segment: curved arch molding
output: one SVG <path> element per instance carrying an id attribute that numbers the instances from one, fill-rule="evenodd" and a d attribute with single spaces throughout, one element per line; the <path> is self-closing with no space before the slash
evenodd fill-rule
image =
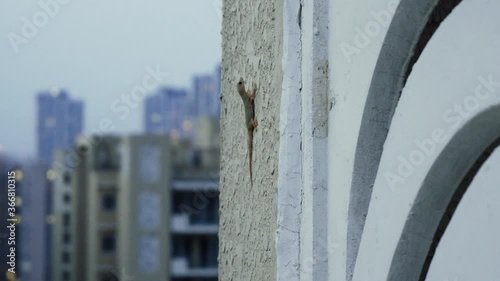
<path id="1" fill-rule="evenodd" d="M 500 105 L 496 105 L 484 111 L 472 119 L 459 131 L 453 137 L 437 158 L 418 193 L 402 232 L 392 262 L 387 281 L 394 281 L 406 280 L 411 281 L 421 281 L 425 280 L 433 255 L 438 245 L 439 241 L 455 210 L 456 206 L 468 187 L 474 175 L 490 154 L 499 145 L 500 135 Z M 463 161 L 468 158 L 473 161 Z"/>
<path id="2" fill-rule="evenodd" d="M 402 0 L 399 5 L 389 28 L 375 68 L 363 114 L 354 163 L 348 218 L 347 266 L 346 273 L 347 280 L 352 280 L 354 269 L 374 184 L 384 145 L 393 115 L 406 79 L 421 53 L 439 25 L 462 0 Z"/>

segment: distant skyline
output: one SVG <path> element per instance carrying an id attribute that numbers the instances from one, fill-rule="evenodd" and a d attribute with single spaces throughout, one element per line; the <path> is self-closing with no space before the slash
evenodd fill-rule
<path id="1" fill-rule="evenodd" d="M 82 101 L 75 100 L 64 91 L 59 89 L 52 89 L 37 96 L 37 154 L 38 158 L 46 163 L 52 163 L 55 150 L 59 148 L 71 148 L 77 136 L 82 132 L 83 126 L 83 120 L 85 110 Z"/>
<path id="2" fill-rule="evenodd" d="M 38 28 L 33 38 L 24 39 L 27 43 L 20 44 L 17 55 L 11 44 L 9 35 L 14 33 L 22 36 L 24 22 L 36 19 L 45 9 L 36 2 L 9 1 L 0 3 L 0 90 L 3 99 L 0 105 L 0 149 L 12 157 L 35 157 L 36 106 L 36 94 L 57 87 L 64 89 L 74 98 L 80 99 L 85 103 L 86 113 L 84 134 L 90 134 L 98 130 L 100 120 L 117 116 L 111 109 L 112 104 L 123 95 L 130 95 L 135 87 L 143 85 L 143 79 L 148 73 L 147 68 L 158 68 L 169 74 L 159 85 L 183 87 L 191 90 L 192 76 L 203 74 L 212 74 L 216 66 L 221 60 L 221 34 L 220 1 L 195 0 L 191 1 L 149 0 L 139 2 L 130 0 L 112 0 L 104 2 L 96 1 L 46 0 L 42 2 L 58 1 L 63 2 L 42 27 Z M 130 113 L 125 119 L 115 118 L 113 133 L 136 133 L 142 131 L 142 120 L 143 106 L 142 103 L 130 108 Z"/>

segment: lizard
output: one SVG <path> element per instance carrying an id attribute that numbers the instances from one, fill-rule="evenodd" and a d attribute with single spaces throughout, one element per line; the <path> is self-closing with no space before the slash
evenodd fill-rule
<path id="1" fill-rule="evenodd" d="M 248 146 L 249 160 L 249 164 L 250 182 L 252 187 L 253 185 L 252 161 L 253 149 L 253 142 L 254 132 L 258 124 L 255 118 L 255 107 L 254 102 L 256 95 L 257 89 L 254 83 L 253 90 L 250 92 L 246 91 L 245 86 L 245 81 L 241 77 L 237 85 L 237 90 L 239 94 L 242 99 L 244 105 L 245 117 L 245 126 L 248 132 Z"/>

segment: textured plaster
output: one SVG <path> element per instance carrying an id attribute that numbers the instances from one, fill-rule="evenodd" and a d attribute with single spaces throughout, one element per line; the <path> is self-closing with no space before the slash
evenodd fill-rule
<path id="1" fill-rule="evenodd" d="M 283 4 L 281 0 L 273 1 L 262 0 L 252 1 L 225 0 L 223 4 L 223 50 L 222 73 L 221 153 L 220 196 L 220 222 L 219 239 L 220 243 L 219 262 L 219 280 L 276 280 L 276 258 L 275 243 L 277 228 L 277 192 L 280 102 L 282 82 L 282 22 Z M 243 105 L 236 91 L 236 83 L 241 76 L 247 81 L 247 86 L 257 84 L 256 117 L 259 124 L 254 138 L 253 189 L 250 185 L 247 146 L 247 133 L 244 122 Z"/>

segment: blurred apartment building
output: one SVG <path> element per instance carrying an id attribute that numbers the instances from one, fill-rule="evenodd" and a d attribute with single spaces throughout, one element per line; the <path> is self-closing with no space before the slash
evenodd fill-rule
<path id="1" fill-rule="evenodd" d="M 67 92 L 58 88 L 54 88 L 46 92 L 40 93 L 37 97 L 37 148 L 38 158 L 49 164 L 52 162 L 55 149 L 60 148 L 68 148 L 72 147 L 76 136 L 82 132 L 83 128 L 83 116 L 84 106 L 82 101 L 72 100 Z"/>
<path id="2" fill-rule="evenodd" d="M 94 137 L 90 140 L 84 138 L 78 139 L 75 148 L 78 152 L 80 164 L 71 171 L 67 171 L 55 182 L 55 207 L 54 214 L 56 221 L 53 234 L 54 248 L 52 259 L 53 281 L 62 280 L 110 280 L 110 272 L 120 277 L 124 271 L 130 276 L 141 276 L 141 280 L 149 281 L 166 280 L 169 272 L 164 265 L 168 264 L 170 243 L 168 238 L 169 228 L 169 205 L 162 204 L 169 201 L 170 194 L 167 188 L 170 177 L 170 162 L 168 137 L 150 135 L 140 136 L 118 137 L 114 136 Z M 69 196 L 70 204 L 66 204 L 65 196 Z M 68 157 L 61 153 L 60 157 Z"/>
<path id="3" fill-rule="evenodd" d="M 51 255 L 46 258 L 52 263 L 47 269 L 51 271 L 51 280 L 70 280 L 72 268 L 71 260 L 72 248 L 74 239 L 72 236 L 71 222 L 72 202 L 74 199 L 72 184 L 72 170 L 68 167 L 64 167 L 57 171 L 60 175 L 56 175 L 56 170 L 50 170 L 48 173 L 53 180 L 53 189 L 52 229 L 51 235 L 52 249 Z M 55 163 L 65 163 L 66 159 L 70 154 L 68 150 L 64 149 L 56 149 L 54 157 Z"/>
<path id="4" fill-rule="evenodd" d="M 199 118 L 195 121 L 196 137 L 187 147 L 180 143 L 173 147 L 175 157 L 171 190 L 173 199 L 172 210 L 172 239 L 173 247 L 171 269 L 172 267 L 172 281 L 216 281 L 218 277 L 218 262 L 219 182 L 219 169 L 220 157 L 219 120 L 214 118 Z"/>
<path id="5" fill-rule="evenodd" d="M 110 271 L 121 280 L 157 281 L 162 280 L 196 281 L 200 280 L 217 280 L 218 230 L 218 173 L 219 165 L 218 120 L 198 120 L 194 124 L 217 124 L 214 130 L 201 130 L 194 141 L 178 139 L 174 140 L 166 136 L 150 134 L 124 137 L 113 136 L 95 137 L 91 140 L 80 138 L 74 148 L 81 162 L 75 169 L 63 171 L 54 184 L 54 209 L 52 271 L 52 281 L 77 281 L 112 280 Z M 68 152 L 62 151 L 57 154 L 59 158 L 68 157 Z"/>

